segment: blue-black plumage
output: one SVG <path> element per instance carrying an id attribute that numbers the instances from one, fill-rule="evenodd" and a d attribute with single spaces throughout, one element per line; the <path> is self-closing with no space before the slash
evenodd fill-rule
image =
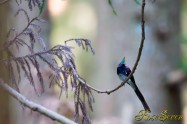
<path id="1" fill-rule="evenodd" d="M 149 112 L 151 112 L 150 108 L 149 107 L 142 94 L 138 88 L 135 82 L 135 81 L 133 74 L 127 83 L 134 89 L 134 90 L 136 94 L 142 103 L 145 110 Z M 131 72 L 130 68 L 127 66 L 126 67 L 125 60 L 125 56 L 122 61 L 120 63 L 117 68 L 117 75 L 119 76 L 120 80 L 125 81 L 128 76 Z"/>

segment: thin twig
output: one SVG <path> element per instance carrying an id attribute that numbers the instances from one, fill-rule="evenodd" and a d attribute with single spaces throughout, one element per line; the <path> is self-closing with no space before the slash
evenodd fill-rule
<path id="1" fill-rule="evenodd" d="M 25 97 L 19 93 L 15 90 L 5 83 L 0 79 L 0 86 L 6 91 L 13 97 L 18 100 L 21 104 L 31 109 L 31 110 L 39 112 L 39 113 L 44 115 L 52 119 L 53 120 L 58 122 L 62 124 L 76 124 L 76 123 L 69 119 L 59 114 L 44 107 L 33 102 L 29 100 Z"/>
<path id="2" fill-rule="evenodd" d="M 8 43 L 4 45 L 6 48 L 10 47 L 19 36 L 20 36 L 27 30 L 31 23 L 32 23 L 39 17 L 36 17 L 34 18 L 30 21 L 28 23 L 24 29 L 17 35 L 15 36 L 13 40 L 9 41 L 8 42 Z"/>
<path id="3" fill-rule="evenodd" d="M 38 55 L 41 55 L 49 53 L 51 50 L 47 50 L 45 51 L 38 52 L 31 54 L 30 54 L 23 56 L 17 57 L 13 58 L 15 57 L 9 58 L 8 58 L 0 60 L 0 62 L 3 61 L 10 61 L 14 60 L 14 61 L 25 58 L 29 58 L 34 57 Z"/>
<path id="4" fill-rule="evenodd" d="M 27 15 L 26 11 L 23 10 L 25 9 L 19 9 L 17 12 L 18 15 L 20 11 L 24 12 L 25 15 L 28 21 L 28 22 L 25 28 L 18 34 L 16 34 L 16 35 L 12 40 L 4 42 L 3 47 L 4 48 L 0 48 L 0 52 L 7 52 L 7 51 L 12 44 L 15 43 L 15 40 L 22 35 L 23 35 L 23 34 L 29 27 L 29 25 L 30 27 L 32 23 L 38 19 L 38 17 L 36 17 L 31 20 L 30 20 L 28 15 Z M 16 29 L 10 29 L 7 36 L 9 36 L 11 31 L 17 32 L 14 30 Z M 9 0 L 5 1 L 7 2 Z M 2 4 L 1 2 L 0 5 Z"/>
<path id="5" fill-rule="evenodd" d="M 114 92 L 120 88 L 125 85 L 125 84 L 131 77 L 135 71 L 139 62 L 140 58 L 141 58 L 141 54 L 143 49 L 145 38 L 145 28 L 144 30 L 145 24 L 144 26 L 145 22 L 144 17 L 145 4 L 145 0 L 143 0 L 142 4 L 141 15 L 142 15 L 141 18 L 142 16 L 141 20 L 142 36 L 140 45 L 139 50 L 136 61 L 133 68 L 131 72 L 125 81 L 123 82 L 118 86 L 112 90 L 103 91 L 95 88 L 89 85 L 83 81 L 80 77 L 79 80 L 82 84 L 86 85 L 91 89 L 94 91 L 96 91 L 98 93 L 105 93 L 109 94 L 113 92 Z M 25 56 L 25 57 L 29 57 L 37 55 L 39 53 L 34 53 L 36 54 L 33 54 Z M 46 52 L 42 52 L 42 54 L 44 54 L 49 51 L 44 51 Z M 74 40 L 75 39 L 70 39 L 66 41 Z M 7 61 L 7 59 L 3 60 L 0 60 L 1 61 Z M 20 57 L 16 58 L 19 59 L 19 58 Z M 11 58 L 10 59 L 11 61 Z"/>
<path id="6" fill-rule="evenodd" d="M 4 4 L 10 0 L 3 0 L 5 1 L 1 1 L 0 4 Z"/>
<path id="7" fill-rule="evenodd" d="M 127 77 L 125 81 L 124 81 L 118 86 L 112 90 L 104 91 L 99 90 L 85 83 L 83 80 L 79 79 L 81 83 L 82 83 L 86 85 L 90 88 L 98 93 L 105 93 L 110 94 L 114 92 L 120 88 L 126 84 L 124 83 L 128 83 L 127 82 L 131 77 L 135 71 L 139 62 L 139 60 L 140 60 L 143 48 L 145 39 L 145 24 L 144 26 L 145 22 L 144 17 L 145 3 L 146 5 L 145 0 L 142 1 L 141 16 L 141 20 L 142 36 L 140 45 L 139 50 L 136 61 L 132 70 L 128 77 Z"/>

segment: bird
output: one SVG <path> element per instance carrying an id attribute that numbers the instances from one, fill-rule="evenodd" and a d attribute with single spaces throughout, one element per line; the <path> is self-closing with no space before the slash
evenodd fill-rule
<path id="1" fill-rule="evenodd" d="M 144 97 L 137 86 L 135 82 L 134 76 L 132 75 L 128 81 L 127 83 L 132 87 L 138 97 L 142 104 L 145 110 L 146 111 L 150 113 L 151 111 L 147 103 L 144 98 Z M 125 60 L 125 56 L 119 64 L 117 68 L 117 74 L 120 79 L 120 80 L 125 81 L 131 72 L 130 68 L 126 65 Z"/>

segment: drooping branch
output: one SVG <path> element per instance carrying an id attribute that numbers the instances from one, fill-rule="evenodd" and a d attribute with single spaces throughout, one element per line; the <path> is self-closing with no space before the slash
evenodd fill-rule
<path id="1" fill-rule="evenodd" d="M 13 97 L 18 100 L 21 104 L 29 108 L 33 111 L 39 112 L 39 113 L 48 117 L 55 121 L 62 123 L 69 124 L 76 124 L 76 123 L 69 119 L 61 115 L 46 108 L 29 100 L 25 97 L 12 88 L 10 86 L 3 82 L 4 81 L 0 79 L 0 86 Z"/>
<path id="2" fill-rule="evenodd" d="M 132 70 L 128 77 L 127 77 L 125 81 L 123 81 L 120 85 L 113 89 L 112 90 L 102 91 L 91 86 L 87 84 L 86 85 L 94 91 L 96 91 L 98 93 L 103 93 L 110 94 L 116 91 L 123 86 L 124 86 L 134 73 L 138 65 L 139 61 L 140 60 L 143 48 L 145 39 L 145 21 L 144 17 L 145 3 L 146 5 L 145 0 L 142 1 L 141 12 L 141 24 L 142 34 L 141 41 L 137 57 L 136 61 Z M 84 81 L 80 79 L 80 82 L 84 84 L 86 83 Z"/>
<path id="3" fill-rule="evenodd" d="M 65 41 L 65 45 L 58 45 L 49 50 L 46 50 L 42 40 L 38 34 L 41 28 L 37 25 L 33 23 L 35 20 L 40 21 L 38 17 L 30 19 L 25 10 L 19 9 L 17 13 L 23 12 L 25 15 L 28 22 L 25 28 L 21 32 L 17 34 L 15 29 L 11 29 L 9 33 L 14 33 L 17 35 L 13 39 L 8 41 L 4 46 L 8 49 L 11 45 L 15 44 L 18 48 L 24 46 L 28 47 L 31 53 L 22 57 L 16 57 L 12 56 L 11 58 L 4 60 L 0 60 L 1 61 L 8 61 L 10 66 L 10 71 L 12 71 L 12 63 L 16 64 L 16 67 L 19 73 L 21 68 L 25 73 L 26 77 L 30 80 L 31 84 L 34 84 L 29 63 L 30 63 L 37 69 L 38 75 L 39 80 L 42 85 L 42 77 L 41 73 L 39 69 L 39 64 L 38 59 L 40 59 L 50 67 L 53 73 L 49 76 L 50 82 L 50 86 L 55 84 L 59 86 L 61 90 L 65 90 L 66 96 L 68 95 L 67 91 L 68 87 L 68 80 L 70 80 L 71 85 L 74 90 L 74 95 L 75 111 L 75 121 L 78 121 L 79 111 L 80 109 L 84 117 L 83 117 L 82 121 L 86 123 L 90 123 L 90 119 L 88 113 L 86 103 L 88 103 L 90 109 L 92 110 L 92 104 L 94 101 L 91 90 L 95 91 L 98 93 L 104 93 L 108 94 L 112 93 L 116 91 L 120 88 L 125 85 L 125 84 L 131 77 L 135 71 L 138 65 L 142 52 L 145 39 L 144 18 L 145 0 L 143 0 L 141 13 L 142 15 L 141 25 L 142 29 L 142 36 L 140 45 L 139 50 L 136 61 L 132 70 L 132 71 L 125 81 L 118 86 L 112 90 L 102 91 L 95 88 L 86 83 L 86 81 L 82 78 L 81 78 L 77 72 L 76 67 L 71 49 L 71 47 L 66 46 L 66 43 L 70 41 L 74 41 L 80 46 L 87 51 L 89 48 L 94 55 L 94 51 L 91 45 L 89 40 L 80 38 L 81 39 L 70 39 Z M 0 85 L 15 98 L 26 106 L 33 110 L 37 111 L 45 115 L 50 117 L 54 115 L 50 115 L 41 112 L 46 110 L 40 106 L 38 106 L 34 103 L 35 106 L 33 107 L 30 101 L 28 101 L 25 97 L 19 96 L 20 94 L 16 94 L 16 91 L 4 83 L 0 79 Z M 34 52 L 34 45 L 35 41 L 39 41 L 41 45 L 44 49 L 39 53 Z M 29 42 L 22 41 L 21 36 L 26 36 L 30 38 Z M 60 65 L 57 63 L 56 58 L 60 59 Z M 37 33 L 33 29 L 38 29 Z M 18 76 L 18 82 L 20 80 Z M 15 79 L 12 80 L 15 82 Z"/>
<path id="4" fill-rule="evenodd" d="M 91 123 L 87 108 L 88 109 L 89 107 L 92 111 L 92 105 L 94 101 L 94 99 L 91 90 L 86 84 L 86 83 L 81 83 L 80 79 L 81 79 L 85 82 L 85 80 L 79 76 L 76 69 L 76 65 L 74 61 L 74 55 L 72 52 L 73 47 L 69 46 L 68 46 L 66 42 L 75 41 L 76 44 L 80 47 L 87 51 L 90 49 L 90 50 L 94 55 L 94 51 L 91 45 L 91 41 L 87 39 L 77 38 L 73 38 L 75 39 L 70 39 L 65 41 L 65 45 L 57 45 L 52 48 L 51 49 L 33 53 L 18 57 L 13 56 L 9 58 L 1 60 L 0 61 L 2 61 L 6 63 L 8 67 L 12 67 L 9 70 L 11 76 L 9 77 L 12 79 L 12 83 L 15 87 L 19 91 L 18 83 L 20 82 L 20 69 L 24 72 L 26 77 L 29 81 L 37 94 L 39 93 L 36 89 L 33 74 L 32 76 L 31 68 L 35 68 L 37 72 L 37 76 L 39 80 L 40 84 L 42 88 L 42 92 L 44 92 L 44 85 L 42 74 L 41 75 L 39 60 L 41 60 L 49 66 L 51 70 L 51 73 L 49 77 L 49 87 L 56 85 L 60 88 L 60 97 L 63 91 L 64 92 L 65 92 L 66 97 L 68 97 L 68 83 L 70 83 L 74 93 L 75 113 L 75 121 L 78 122 L 79 114 L 81 110 L 82 116 L 83 114 L 82 122 L 89 124 Z M 17 70 L 18 74 L 17 79 L 14 75 L 13 68 L 13 64 L 16 70 Z M 59 62 L 56 61 L 59 60 Z"/>
<path id="5" fill-rule="evenodd" d="M 24 45 L 28 47 L 31 52 L 33 52 L 33 49 L 35 41 L 38 40 L 40 44 L 43 49 L 47 49 L 46 48 L 45 44 L 43 40 L 39 35 L 41 28 L 41 27 L 33 23 L 37 21 L 44 23 L 45 23 L 45 20 L 42 19 L 38 17 L 36 17 L 30 20 L 29 16 L 25 10 L 23 9 L 19 9 L 16 14 L 16 16 L 21 12 L 23 12 L 27 20 L 27 22 L 28 22 L 26 26 L 21 32 L 17 34 L 18 33 L 15 30 L 11 29 L 10 30 L 8 33 L 7 37 L 9 36 L 11 32 L 12 32 L 16 33 L 16 35 L 12 40 L 5 42 L 4 47 L 5 48 L 1 50 L 3 50 L 8 48 L 13 44 L 15 44 L 19 50 L 19 46 L 23 46 Z M 31 46 L 20 38 L 18 38 L 22 36 L 28 36 L 30 38 L 30 42 Z M 38 32 L 37 33 L 32 29 L 38 29 Z"/>
<path id="6" fill-rule="evenodd" d="M 125 85 L 125 84 L 130 78 L 132 76 L 136 69 L 141 56 L 142 51 L 144 43 L 145 38 L 145 34 L 144 23 L 145 23 L 144 16 L 145 0 L 143 0 L 142 3 L 142 8 L 141 12 L 142 16 L 141 16 L 142 18 L 141 23 L 142 21 L 142 26 L 141 24 L 142 30 L 142 36 L 141 43 L 139 49 L 138 55 L 135 63 L 131 73 L 130 74 L 127 78 L 127 79 L 114 89 L 113 90 L 103 91 L 97 89 L 87 84 L 82 80 L 80 78 L 80 82 L 87 85 L 89 87 L 93 90 L 99 93 L 105 93 L 109 94 L 117 90 L 124 85 Z M 39 18 L 35 17 L 37 18 L 34 18 L 30 21 L 27 17 L 28 23 L 28 24 L 22 31 L 22 32 L 17 35 L 14 39 L 7 43 L 9 44 L 6 46 L 10 46 L 15 39 L 21 35 L 26 31 L 33 21 L 37 20 Z M 76 44 L 80 44 L 84 47 L 81 43 L 81 41 L 80 43 L 78 38 L 78 40 L 74 39 L 70 39 L 66 41 L 65 42 L 65 43 L 69 41 L 75 40 L 78 43 Z M 39 53 L 35 53 L 35 54 L 27 56 L 24 57 L 28 57 L 31 56 L 31 57 L 36 55 Z M 26 12 L 22 9 L 21 9 L 16 13 L 20 13 L 18 12 L 23 11 L 25 14 Z M 49 51 L 45 51 L 41 54 L 44 54 L 48 52 Z M 3 3 L 9 1 L 7 0 L 2 1 L 4 2 L 0 2 Z M 92 53 L 94 53 L 93 49 L 91 48 Z M 28 16 L 26 13 L 25 15 L 28 17 Z M 17 59 L 19 59 L 18 57 Z"/>

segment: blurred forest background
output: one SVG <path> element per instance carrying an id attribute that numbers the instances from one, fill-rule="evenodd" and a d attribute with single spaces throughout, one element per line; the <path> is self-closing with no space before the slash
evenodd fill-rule
<path id="1" fill-rule="evenodd" d="M 117 13 L 117 17 L 112 11 L 107 0 L 48 0 L 45 12 L 41 15 L 44 19 L 48 20 L 49 24 L 42 24 L 43 29 L 42 34 L 49 48 L 57 44 L 63 44 L 63 41 L 72 38 L 86 38 L 91 40 L 96 52 L 94 56 L 88 52 L 84 52 L 73 44 L 75 48 L 76 59 L 78 70 L 81 76 L 85 78 L 87 82 L 101 90 L 107 90 L 112 89 L 122 82 L 118 79 L 116 69 L 121 60 L 125 55 L 127 65 L 132 68 L 136 59 L 141 38 L 141 6 L 137 4 L 134 0 L 112 0 L 113 5 Z M 154 2 L 147 0 L 145 15 L 146 26 L 145 27 L 146 38 L 141 59 L 134 75 L 137 84 L 149 105 L 152 111 L 150 115 L 159 115 L 164 110 L 168 110 L 168 114 L 172 114 L 176 115 L 180 114 L 184 115 L 184 121 L 167 121 L 163 124 L 187 124 L 187 79 L 186 75 L 187 71 L 187 0 L 157 0 Z M 94 107 L 94 112 L 90 112 L 93 124 L 158 124 L 163 122 L 157 121 L 135 121 L 134 117 L 143 108 L 141 103 L 130 86 L 126 85 L 114 93 L 109 95 L 94 93 L 95 100 Z M 18 102 L 10 97 L 0 88 L 0 124 L 54 124 L 55 122 L 28 109 L 23 109 Z M 64 95 L 59 101 L 59 88 L 49 89 L 46 84 L 46 93 L 39 97 L 35 94 L 32 88 L 26 79 L 20 83 L 21 92 L 28 98 L 32 100 L 64 115 L 69 118 L 73 119 L 74 108 L 72 95 L 67 100 Z M 12 26 L 18 30 L 23 29 L 25 18 L 20 15 L 18 18 L 12 18 L 18 8 L 13 0 L 8 4 L 4 4 L 0 6 L 0 33 L 1 45 L 5 38 L 7 31 Z M 42 70 L 46 83 L 48 80 L 49 70 L 46 65 L 43 65 Z M 38 15 L 38 10 L 34 10 L 30 13 L 33 17 Z M 0 72 L 1 77 L 6 78 L 6 69 Z M 22 49 L 17 55 L 22 55 L 26 53 L 27 49 Z M 23 3 L 20 7 L 26 8 L 28 5 Z M 37 49 L 40 50 L 39 46 Z"/>

